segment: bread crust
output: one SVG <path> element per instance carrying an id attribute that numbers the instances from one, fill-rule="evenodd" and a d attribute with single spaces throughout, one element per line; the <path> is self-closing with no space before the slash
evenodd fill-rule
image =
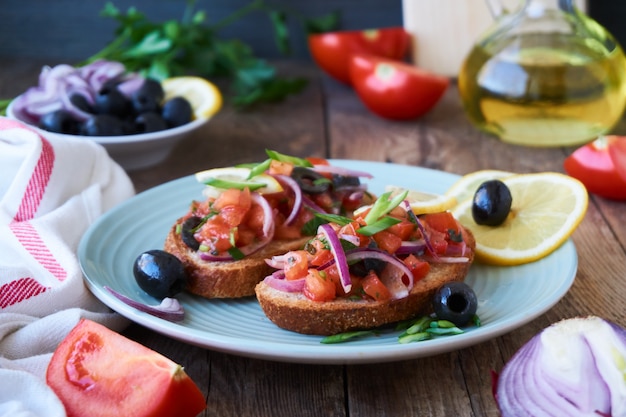
<path id="1" fill-rule="evenodd" d="M 431 263 L 430 271 L 426 277 L 416 282 L 408 296 L 401 299 L 389 301 L 379 301 L 344 299 L 338 299 L 327 302 L 318 302 L 308 299 L 301 293 L 289 293 L 271 287 L 264 282 L 260 282 L 255 289 L 256 295 L 262 309 L 267 317 L 278 326 L 284 329 L 304 334 L 319 335 L 331 335 L 349 331 L 374 328 L 387 324 L 409 319 L 422 314 L 427 314 L 432 311 L 431 302 L 436 291 L 445 283 L 464 280 L 472 263 L 475 244 L 473 235 L 465 228 L 464 233 L 465 240 L 471 251 L 470 261 L 465 263 Z"/>
<path id="2" fill-rule="evenodd" d="M 255 295 L 255 286 L 266 276 L 275 270 L 266 264 L 265 259 L 277 255 L 283 254 L 291 250 L 300 249 L 311 237 L 304 237 L 293 240 L 274 240 L 263 248 L 241 260 L 231 261 L 206 261 L 201 259 L 197 253 L 185 245 L 180 234 L 176 232 L 176 226 L 183 220 L 179 219 L 169 232 L 164 243 L 164 250 L 179 258 L 184 266 L 188 276 L 187 291 L 205 298 L 237 298 Z"/>

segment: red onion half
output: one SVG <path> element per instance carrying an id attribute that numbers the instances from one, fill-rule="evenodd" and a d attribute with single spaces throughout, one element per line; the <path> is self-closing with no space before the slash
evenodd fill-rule
<path id="1" fill-rule="evenodd" d="M 626 416 L 626 330 L 615 324 L 597 317 L 592 317 L 567 319 L 553 324 L 535 336 L 518 351 L 505 366 L 495 383 L 494 392 L 502 417 L 531 416 L 535 417 L 550 416 L 587 416 L 591 417 L 608 416 Z"/>

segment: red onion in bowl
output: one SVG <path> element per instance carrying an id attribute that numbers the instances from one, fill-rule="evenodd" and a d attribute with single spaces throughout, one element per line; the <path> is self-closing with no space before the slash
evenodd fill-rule
<path id="1" fill-rule="evenodd" d="M 535 417 L 550 416 L 625 416 L 626 410 L 626 330 L 615 324 L 594 316 L 589 317 L 566 319 L 549 326 L 530 340 L 511 358 L 495 381 L 494 394 L 503 417 L 531 416 Z"/>
<path id="2" fill-rule="evenodd" d="M 30 88 L 16 99 L 13 105 L 13 111 L 19 120 L 32 124 L 37 125 L 41 117 L 50 112 L 61 109 L 69 110 L 78 120 L 85 120 L 88 116 L 85 112 L 79 109 L 69 99 L 74 92 L 83 95 L 90 103 L 107 81 L 118 78 L 124 85 L 124 94 L 129 95 L 141 86 L 140 80 L 144 79 L 136 74 L 129 74 L 124 77 L 125 69 L 124 65 L 118 62 L 101 60 L 84 66 L 76 68 L 66 64 L 60 64 L 53 67 L 44 67 L 40 73 L 38 85 Z"/>

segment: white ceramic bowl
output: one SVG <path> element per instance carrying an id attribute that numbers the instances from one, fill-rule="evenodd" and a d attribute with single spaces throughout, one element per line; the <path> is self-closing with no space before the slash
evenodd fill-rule
<path id="1" fill-rule="evenodd" d="M 17 120 L 34 128 L 46 136 L 54 136 L 60 138 L 80 138 L 93 141 L 104 146 L 110 156 L 122 166 L 127 171 L 147 168 L 155 165 L 166 159 L 174 148 L 182 139 L 208 122 L 210 118 L 196 120 L 178 127 L 156 132 L 129 135 L 113 136 L 86 136 L 62 134 L 45 131 L 17 117 L 13 110 L 13 100 L 6 110 L 7 117 Z"/>

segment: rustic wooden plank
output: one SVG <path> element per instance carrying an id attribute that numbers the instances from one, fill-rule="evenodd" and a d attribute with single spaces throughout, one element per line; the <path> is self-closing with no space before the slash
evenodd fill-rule
<path id="1" fill-rule="evenodd" d="M 455 352 L 416 360 L 389 363 L 353 366 L 348 367 L 348 387 L 350 415 L 362 417 L 386 415 L 403 416 L 454 416 L 467 415 L 470 404 L 459 360 L 459 352 Z M 442 389 L 432 389 L 437 385 Z"/>
<path id="2" fill-rule="evenodd" d="M 315 417 L 323 415 L 341 416 L 345 414 L 343 382 L 343 367 L 337 366 L 297 365 L 263 360 L 255 360 L 229 355 L 211 353 L 211 377 L 207 416 L 242 417 L 306 416 Z"/>

